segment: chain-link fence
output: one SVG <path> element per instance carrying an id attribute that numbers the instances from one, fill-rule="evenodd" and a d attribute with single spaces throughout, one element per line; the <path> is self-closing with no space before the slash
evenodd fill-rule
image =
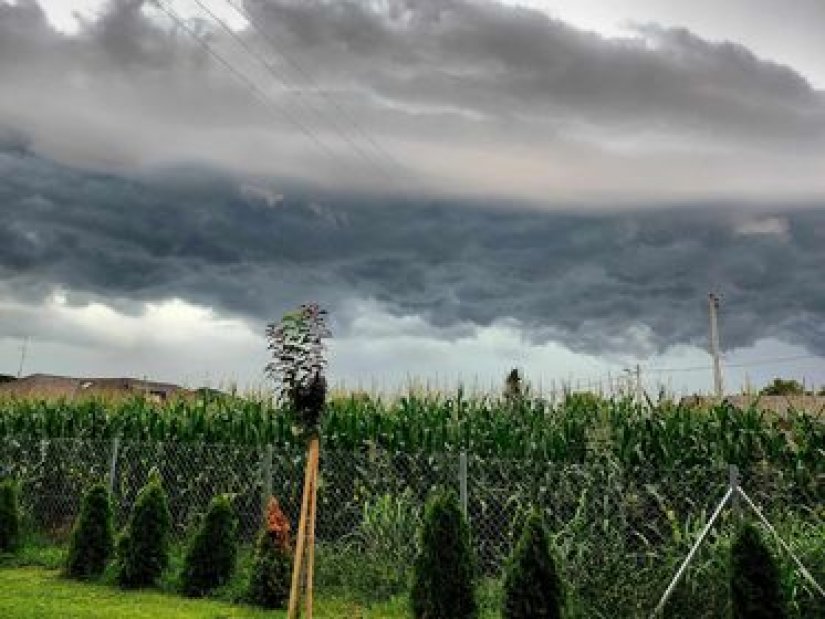
<path id="1" fill-rule="evenodd" d="M 369 601 L 405 591 L 417 545 L 417 532 L 427 497 L 436 488 L 454 488 L 468 514 L 487 604 L 496 607 L 500 577 L 523 517 L 531 507 L 543 510 L 568 587 L 572 615 L 582 617 L 647 617 L 728 486 L 728 468 L 704 466 L 678 470 L 628 470 L 599 458 L 582 465 L 559 465 L 547 462 L 482 458 L 471 454 L 408 454 L 366 449 L 356 452 L 321 451 L 316 536 L 318 592 L 326 589 Z M 263 504 L 274 493 L 295 528 L 300 508 L 305 454 L 298 450 L 201 443 L 156 443 L 62 439 L 34 441 L 0 438 L 0 476 L 18 479 L 25 511 L 32 527 L 57 537 L 65 536 L 79 509 L 84 489 L 101 481 L 111 489 L 118 526 L 123 526 L 137 494 L 153 467 L 160 472 L 169 500 L 176 539 L 182 542 L 189 527 L 216 494 L 231 494 L 240 522 L 243 542 L 250 543 L 262 522 Z M 756 468 L 742 473 L 741 484 L 798 552 L 820 582 L 825 579 L 825 486 L 820 480 L 803 487 L 792 472 Z M 730 508 L 703 548 L 668 606 L 668 617 L 721 617 L 727 613 L 727 551 L 738 510 Z M 817 602 L 804 583 L 794 583 L 798 616 L 803 618 Z"/>

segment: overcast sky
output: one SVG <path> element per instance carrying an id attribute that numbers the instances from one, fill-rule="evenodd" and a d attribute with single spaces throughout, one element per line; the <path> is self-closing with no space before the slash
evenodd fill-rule
<path id="1" fill-rule="evenodd" d="M 708 388 L 707 292 L 719 292 L 727 381 L 731 388 L 785 374 L 825 384 L 825 85 L 825 3 L 818 0 L 562 1 L 161 0 L 160 7 L 137 0 L 0 0 L 0 372 L 17 373 L 23 341 L 29 341 L 24 371 L 90 375 L 133 374 L 192 383 L 259 383 L 265 359 L 264 322 L 305 301 L 318 300 L 331 310 L 335 335 L 331 350 L 333 379 L 389 387 L 411 377 L 489 385 L 515 364 L 536 380 L 603 380 L 639 362 L 650 387 L 660 380 L 681 392 Z"/>

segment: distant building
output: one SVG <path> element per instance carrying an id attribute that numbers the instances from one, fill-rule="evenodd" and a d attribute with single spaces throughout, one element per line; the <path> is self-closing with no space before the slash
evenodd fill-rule
<path id="1" fill-rule="evenodd" d="M 135 395 L 141 395 L 156 401 L 165 401 L 173 396 L 186 396 L 195 393 L 175 384 L 156 382 L 130 378 L 81 378 L 58 376 L 43 374 L 35 374 L 22 378 L 0 383 L 0 396 L 9 395 L 18 397 L 61 398 L 71 399 L 88 395 L 112 397 Z"/>
<path id="2" fill-rule="evenodd" d="M 724 400 L 729 402 L 733 407 L 746 410 L 752 406 L 763 411 L 784 415 L 790 410 L 803 411 L 814 414 L 825 413 L 825 396 L 805 395 L 783 395 L 777 396 L 752 394 L 724 396 Z M 681 403 L 691 406 L 704 407 L 713 406 L 718 400 L 712 396 L 695 395 L 682 398 Z"/>

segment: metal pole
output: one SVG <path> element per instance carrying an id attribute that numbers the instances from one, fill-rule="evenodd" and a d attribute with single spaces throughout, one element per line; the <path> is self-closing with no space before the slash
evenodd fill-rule
<path id="1" fill-rule="evenodd" d="M 463 512 L 466 518 L 468 516 L 468 488 L 467 479 L 468 475 L 467 456 L 466 452 L 461 452 L 459 455 L 459 484 L 460 500 Z"/>
<path id="2" fill-rule="evenodd" d="M 741 517 L 741 510 L 738 499 L 739 495 L 740 483 L 739 470 L 737 466 L 732 463 L 729 467 L 729 485 L 734 491 L 731 497 L 731 505 L 734 516 L 737 521 L 739 521 Z"/>
<path id="3" fill-rule="evenodd" d="M 780 545 L 794 561 L 803 577 L 825 598 L 825 591 L 814 578 L 802 563 L 787 543 L 780 537 L 778 533 L 761 511 L 750 498 L 741 488 L 737 488 L 739 494 L 756 514 L 763 524 L 772 534 Z"/>
<path id="4" fill-rule="evenodd" d="M 267 507 L 269 499 L 272 495 L 272 471 L 273 449 L 272 444 L 266 445 L 262 455 L 261 470 L 261 505 L 262 513 L 265 517 Z"/>
<path id="5" fill-rule="evenodd" d="M 116 488 L 117 470 L 117 465 L 120 447 L 120 436 L 115 436 L 112 441 L 112 449 L 110 461 L 108 480 L 109 492 L 110 496 L 114 497 Z"/>
<path id="6" fill-rule="evenodd" d="M 692 561 L 694 556 L 702 544 L 713 525 L 718 518 L 734 491 L 735 490 L 729 486 L 726 493 L 702 531 L 699 537 L 693 546 L 651 615 L 651 619 L 657 617 L 664 609 L 670 597 Z"/>
<path id="7" fill-rule="evenodd" d="M 720 399 L 723 397 L 723 388 L 719 346 L 719 334 L 718 329 L 717 316 L 719 305 L 719 299 L 714 293 L 710 293 L 708 298 L 709 304 L 710 334 L 710 350 L 713 360 L 713 368 L 714 390 L 715 396 Z"/>

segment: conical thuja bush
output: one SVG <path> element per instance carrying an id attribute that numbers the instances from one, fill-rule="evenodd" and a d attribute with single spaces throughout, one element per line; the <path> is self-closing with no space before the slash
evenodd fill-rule
<path id="1" fill-rule="evenodd" d="M 438 493 L 428 502 L 420 535 L 420 551 L 415 562 L 411 601 L 414 616 L 418 619 L 472 619 L 478 614 L 474 588 L 475 580 L 475 564 L 471 544 L 469 526 L 454 493 Z"/>
<path id="2" fill-rule="evenodd" d="M 142 587 L 154 584 L 168 564 L 169 558 L 169 537 L 171 521 L 166 495 L 158 474 L 153 471 L 147 484 L 138 495 L 125 531 L 119 539 L 117 549 L 117 578 L 122 587 Z"/>
<path id="3" fill-rule="evenodd" d="M 21 516 L 17 484 L 11 480 L 0 481 L 0 552 L 8 552 L 14 550 L 19 543 L 21 531 Z"/>
<path id="4" fill-rule="evenodd" d="M 228 497 L 220 496 L 213 499 L 206 514 L 192 537 L 185 556 L 181 580 L 182 591 L 187 595 L 193 597 L 205 595 L 228 581 L 234 568 L 237 554 L 237 519 Z"/>
<path id="5" fill-rule="evenodd" d="M 271 497 L 267 507 L 265 525 L 257 540 L 247 595 L 248 602 L 271 609 L 285 608 L 288 600 L 291 581 L 292 555 L 290 540 L 290 526 L 276 499 Z"/>
<path id="6" fill-rule="evenodd" d="M 527 519 L 520 538 L 514 550 L 505 573 L 502 615 L 503 619 L 558 619 L 562 616 L 563 604 L 563 592 L 562 585 L 550 547 L 549 539 L 541 515 L 537 512 L 532 512 Z"/>
<path id="7" fill-rule="evenodd" d="M 66 573 L 70 577 L 83 579 L 98 576 L 103 572 L 112 554 L 114 546 L 114 533 L 112 521 L 112 512 L 108 490 L 102 485 L 95 485 L 85 495 L 80 513 L 73 527 L 67 556 Z"/>
<path id="8" fill-rule="evenodd" d="M 745 524 L 738 532 L 731 549 L 731 587 L 732 619 L 783 619 L 788 616 L 781 588 L 779 571 L 773 556 L 765 544 L 759 532 L 753 524 Z"/>

